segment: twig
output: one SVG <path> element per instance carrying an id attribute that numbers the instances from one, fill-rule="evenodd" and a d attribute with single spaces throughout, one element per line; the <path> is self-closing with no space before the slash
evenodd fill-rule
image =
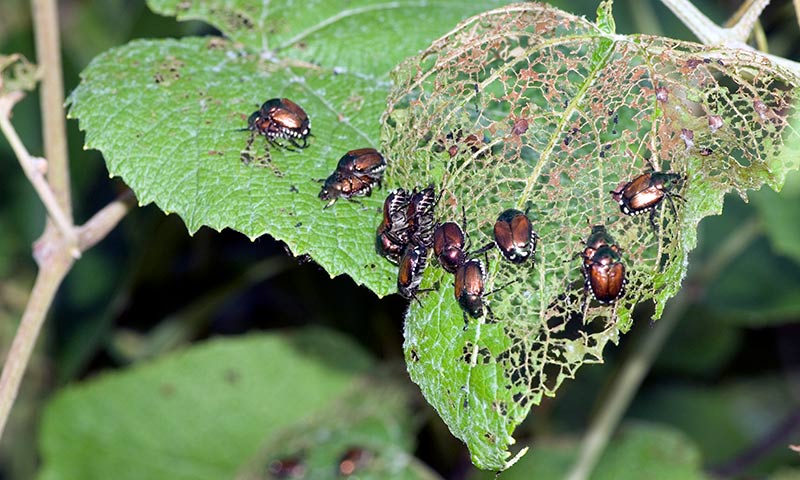
<path id="1" fill-rule="evenodd" d="M 65 246 L 63 237 L 56 235 L 53 230 L 46 230 L 41 239 L 36 243 L 35 250 L 39 250 L 40 270 L 6 360 L 0 379 L 0 435 L 1 437 L 29 360 L 47 313 L 55 295 L 63 279 L 73 265 L 75 258 Z M 117 199 L 99 211 L 81 227 L 77 228 L 80 250 L 84 251 L 93 246 L 111 231 L 135 204 L 135 198 L 129 189 Z"/>
<path id="2" fill-rule="evenodd" d="M 742 18 L 733 28 L 727 29 L 719 27 L 693 5 L 690 0 L 661 0 L 697 37 L 705 45 L 719 45 L 728 48 L 737 48 L 758 53 L 773 63 L 785 69 L 794 76 L 796 80 L 800 82 L 800 64 L 785 58 L 761 52 L 748 45 L 740 38 L 746 30 L 745 41 L 753 27 L 750 22 L 757 20 L 760 13 L 764 6 L 769 3 L 769 0 L 755 0 L 750 5 L 750 9 L 741 14 Z"/>
<path id="3" fill-rule="evenodd" d="M 662 3 L 670 9 L 673 13 L 685 26 L 689 28 L 692 32 L 703 44 L 710 45 L 721 43 L 723 39 L 722 29 L 718 26 L 699 10 L 694 5 L 690 0 L 662 0 Z"/>
<path id="4" fill-rule="evenodd" d="M 71 246 L 71 254 L 79 256 L 78 243 L 78 238 L 72 221 L 65 213 L 58 201 L 53 191 L 36 165 L 36 161 L 28 152 L 9 119 L 12 106 L 21 98 L 22 92 L 13 92 L 0 98 L 0 128 L 14 151 L 23 170 L 47 209 L 49 216 L 59 229 L 64 238 L 67 245 Z"/>
<path id="5" fill-rule="evenodd" d="M 68 166 L 66 131 L 66 118 L 64 106 L 64 89 L 63 85 L 57 4 L 55 0 L 31 0 L 33 14 L 37 61 L 42 71 L 42 79 L 40 87 L 40 108 L 43 127 L 44 153 L 49 162 L 47 179 L 64 214 L 69 223 L 73 223 L 70 188 L 70 178 Z"/>
<path id="6" fill-rule="evenodd" d="M 57 291 L 62 281 L 74 262 L 74 258 L 63 253 L 49 257 L 47 264 L 40 269 L 19 326 L 8 353 L 0 379 L 0 436 L 2 434 L 18 392 L 25 371 L 43 323 Z"/>
<path id="7" fill-rule="evenodd" d="M 85 224 L 78 228 L 79 248 L 82 253 L 92 247 L 108 235 L 108 234 L 124 217 L 136 204 L 136 199 L 133 193 L 130 189 L 126 189 L 118 198 L 93 215 Z"/>
<path id="8" fill-rule="evenodd" d="M 798 25 L 800 25 L 800 0 L 793 0 L 793 4 Z"/>
<path id="9" fill-rule="evenodd" d="M 726 29 L 729 38 L 737 40 L 741 42 L 746 42 L 750 36 L 764 9 L 769 4 L 770 0 L 750 0 L 744 4 L 748 6 L 740 9 L 741 13 L 737 12 L 739 19 L 730 29 Z"/>
<path id="10" fill-rule="evenodd" d="M 34 255 L 40 267 L 36 280 L 0 376 L 0 437 L 3 432 L 19 389 L 25 371 L 48 311 L 62 281 L 82 251 L 93 246 L 119 222 L 134 204 L 133 194 L 129 191 L 94 215 L 86 224 L 78 228 L 73 225 L 66 142 L 58 24 L 55 0 L 32 0 L 34 26 L 39 63 L 44 74 L 41 89 L 41 105 L 45 151 L 49 161 L 47 182 L 36 167 L 34 158 L 28 153 L 10 122 L 10 109 L 22 95 L 17 92 L 0 97 L 0 127 L 12 146 L 26 174 L 36 189 L 46 206 L 52 223 L 48 222 L 43 235 L 34 245 Z M 51 228 L 54 222 L 58 228 Z"/>
<path id="11" fill-rule="evenodd" d="M 686 284 L 680 294 L 671 301 L 664 315 L 644 338 L 643 342 L 635 347 L 630 357 L 626 360 L 618 377 L 614 380 L 604 407 L 592 422 L 583 440 L 578 458 L 566 478 L 570 480 L 585 480 L 589 477 L 613 433 L 660 350 L 679 319 L 684 315 L 687 309 L 702 293 L 702 286 L 707 284 L 715 277 L 755 239 L 762 231 L 760 224 L 755 220 L 750 220 L 731 234 L 715 253 Z"/>

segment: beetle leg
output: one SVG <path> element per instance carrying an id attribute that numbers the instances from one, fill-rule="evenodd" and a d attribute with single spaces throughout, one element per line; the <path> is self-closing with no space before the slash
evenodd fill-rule
<path id="1" fill-rule="evenodd" d="M 247 164 L 251 163 L 253 159 L 250 153 L 251 148 L 254 141 L 255 135 L 251 132 L 247 141 L 245 149 L 240 152 L 240 158 L 243 163 Z"/>
<path id="2" fill-rule="evenodd" d="M 465 311 L 462 311 L 463 316 L 464 324 L 463 330 L 466 331 L 469 325 L 467 315 Z"/>
<path id="3" fill-rule="evenodd" d="M 486 314 L 485 316 L 487 320 L 486 321 L 487 324 L 496 323 L 496 318 L 488 304 L 484 304 L 484 308 L 486 309 Z"/>
<path id="4" fill-rule="evenodd" d="M 584 300 L 582 308 L 584 325 L 586 322 L 590 301 L 590 297 L 588 289 L 588 285 L 585 285 L 584 290 Z"/>
<path id="5" fill-rule="evenodd" d="M 659 229 L 656 224 L 655 221 L 656 208 L 652 208 L 651 211 L 649 218 L 650 223 L 653 229 L 657 234 L 659 230 Z"/>
<path id="6" fill-rule="evenodd" d="M 307 141 L 306 138 L 303 138 L 303 143 L 302 145 L 298 143 L 295 139 L 290 137 L 289 140 L 290 143 L 299 149 L 304 149 L 308 147 Z"/>
<path id="7" fill-rule="evenodd" d="M 474 252 L 469 253 L 467 256 L 474 256 L 482 254 L 484 254 L 495 247 L 495 243 L 494 242 L 490 242 Z M 488 262 L 488 255 L 487 257 L 487 264 Z"/>

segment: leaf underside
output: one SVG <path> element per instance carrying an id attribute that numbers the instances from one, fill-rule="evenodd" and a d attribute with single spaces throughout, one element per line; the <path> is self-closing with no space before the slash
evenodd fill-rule
<path id="1" fill-rule="evenodd" d="M 516 280 L 485 299 L 494 318 L 470 319 L 466 328 L 451 286 L 453 278 L 439 268 L 428 267 L 422 286 L 436 289 L 420 295 L 421 306 L 412 303 L 407 317 L 404 346 L 410 375 L 456 436 L 468 444 L 475 464 L 483 469 L 502 470 L 508 466 L 514 430 L 543 395 L 553 396 L 564 379 L 571 378 L 582 364 L 600 362 L 605 345 L 629 329 L 636 304 L 653 303 L 653 319 L 659 318 L 668 299 L 675 295 L 686 272 L 688 252 L 696 245 L 696 226 L 703 217 L 721 213 L 723 194 L 767 185 L 779 189 L 788 170 L 797 168 L 797 159 L 779 155 L 784 143 L 798 132 L 787 125 L 797 113 L 791 106 L 799 81 L 754 52 L 716 48 L 655 37 L 613 35 L 613 22 L 604 17 L 601 28 L 587 20 L 541 4 L 520 4 L 475 16 L 396 69 L 382 134 L 386 153 L 397 160 L 387 172 L 389 183 L 409 187 L 434 183 L 443 191 L 436 218 L 460 222 L 462 206 L 466 209 L 468 238 L 475 248 L 488 243 L 497 214 L 508 208 L 527 209 L 540 238 L 534 261 L 517 266 L 503 260 L 497 251 L 489 253 L 487 292 Z M 622 250 L 628 282 L 625 294 L 615 305 L 585 304 L 586 296 L 579 258 L 592 224 L 604 224 Z M 672 192 L 684 198 L 661 204 L 654 217 L 659 230 L 651 228 L 647 215 L 624 216 L 609 192 L 642 173 L 655 170 L 680 173 L 686 180 Z M 598 13 L 608 15 L 607 3 Z"/>

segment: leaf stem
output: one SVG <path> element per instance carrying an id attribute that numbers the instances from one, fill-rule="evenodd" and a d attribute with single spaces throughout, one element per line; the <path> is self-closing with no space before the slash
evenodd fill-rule
<path id="1" fill-rule="evenodd" d="M 593 420 L 583 440 L 578 458 L 565 479 L 569 480 L 586 480 L 592 472 L 612 435 L 654 361 L 675 326 L 691 304 L 703 295 L 702 285 L 706 285 L 719 275 L 726 266 L 754 241 L 762 232 L 762 227 L 757 219 L 751 219 L 728 236 L 726 240 L 687 282 L 681 293 L 672 300 L 664 315 L 644 338 L 642 342 L 635 346 L 631 355 L 624 363 L 618 377 L 614 380 L 604 407 Z"/>
<path id="2" fill-rule="evenodd" d="M 42 172 L 37 166 L 40 162 L 30 155 L 19 137 L 10 120 L 10 113 L 13 106 L 22 96 L 22 92 L 12 92 L 0 98 L 0 129 L 8 140 L 25 174 L 33 186 L 46 208 L 50 218 L 58 228 L 63 236 L 73 255 L 79 256 L 78 239 L 72 220 L 62 208 L 56 195 L 46 180 Z"/>

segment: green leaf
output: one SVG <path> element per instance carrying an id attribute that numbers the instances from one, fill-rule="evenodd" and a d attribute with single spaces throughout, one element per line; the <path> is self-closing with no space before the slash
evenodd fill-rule
<path id="1" fill-rule="evenodd" d="M 384 75 L 406 57 L 427 46 L 431 40 L 444 33 L 459 21 L 471 15 L 510 2 L 498 0 L 485 0 L 457 3 L 441 0 L 416 0 L 400 2 L 390 2 L 371 0 L 351 0 L 345 3 L 322 0 L 312 0 L 299 3 L 283 0 L 265 2 L 250 0 L 209 1 L 188 0 L 148 0 L 153 11 L 183 19 L 199 19 L 218 27 L 226 37 L 241 43 L 250 51 L 266 53 L 270 56 L 308 61 L 328 67 L 337 67 L 363 74 Z"/>
<path id="2" fill-rule="evenodd" d="M 374 119 L 383 107 L 384 88 L 351 74 L 337 74 L 313 67 L 276 67 L 259 63 L 256 56 L 234 48 L 231 43 L 218 39 L 191 38 L 180 40 L 136 41 L 98 56 L 82 74 L 83 82 L 71 95 L 71 115 L 80 118 L 81 127 L 86 130 L 86 147 L 102 150 L 111 176 L 121 176 L 136 194 L 141 205 L 155 201 L 163 211 L 179 213 L 192 233 L 204 225 L 215 229 L 234 228 L 253 239 L 268 233 L 284 240 L 295 254 L 308 252 L 334 276 L 346 271 L 381 294 L 391 293 L 394 275 L 391 268 L 378 261 L 372 248 L 374 232 L 360 227 L 367 220 L 376 225 L 380 199 L 368 198 L 361 204 L 342 202 L 324 212 L 317 196 L 320 186 L 314 179 L 325 178 L 343 153 L 351 149 L 373 145 L 371 138 L 377 138 L 378 126 Z M 278 177 L 272 169 L 246 165 L 239 159 L 249 134 L 235 130 L 247 126 L 246 117 L 267 97 L 288 97 L 304 107 L 312 119 L 313 145 L 300 152 L 272 151 L 272 164 L 284 174 Z M 256 148 L 262 149 L 263 138 L 257 138 Z"/>
<path id="3" fill-rule="evenodd" d="M 591 476 L 592 480 L 637 480 L 645 478 L 649 480 L 699 480 L 707 478 L 702 472 L 699 450 L 694 443 L 679 431 L 663 425 L 635 423 L 625 426 L 609 445 Z M 544 440 L 538 444 L 532 452 L 503 474 L 503 478 L 509 480 L 525 480 L 533 478 L 553 479 L 565 478 L 570 468 L 577 459 L 580 446 L 574 441 L 564 441 Z M 476 475 L 471 480 L 491 479 L 495 477 L 487 474 Z"/>
<path id="4" fill-rule="evenodd" d="M 371 380 L 363 382 L 349 394 L 341 397 L 323 412 L 279 431 L 269 437 L 268 441 L 238 474 L 236 478 L 240 480 L 263 479 L 264 466 L 287 459 L 302 459 L 305 478 L 334 478 L 342 458 L 350 451 L 357 450 L 361 453 L 361 461 L 357 462 L 357 478 L 364 480 L 403 479 L 429 479 L 433 477 L 418 470 L 418 461 L 409 455 L 413 448 L 413 432 L 415 422 L 411 421 L 405 397 L 396 385 Z"/>
<path id="5" fill-rule="evenodd" d="M 354 394 L 351 390 L 373 362 L 362 350 L 342 337 L 329 331 L 309 331 L 295 334 L 252 336 L 214 341 L 117 373 L 65 389 L 49 404 L 44 417 L 41 438 L 44 463 L 40 478 L 45 479 L 210 479 L 229 478 L 256 453 L 261 445 L 282 430 L 316 412 L 330 411 L 340 397 Z"/>
<path id="6" fill-rule="evenodd" d="M 407 317 L 405 350 L 410 375 L 456 436 L 466 442 L 478 467 L 501 471 L 518 458 L 509 459 L 513 431 L 543 395 L 554 396 L 560 384 L 585 363 L 600 362 L 605 345 L 629 329 L 635 305 L 654 302 L 654 319 L 660 317 L 666 302 L 680 289 L 701 218 L 721 212 L 725 191 L 742 192 L 765 184 L 778 189 L 800 158 L 781 156 L 783 144 L 799 136 L 796 129 L 786 127 L 796 113 L 788 102 L 798 94 L 798 79 L 755 53 L 715 48 L 650 36 L 624 36 L 608 34 L 609 20 L 600 15 L 603 27 L 543 4 L 519 4 L 487 13 L 466 22 L 397 69 L 382 133 L 386 153 L 397 160 L 387 172 L 389 184 L 411 187 L 431 183 L 439 185 L 443 196 L 437 207 L 437 220 L 459 220 L 464 207 L 470 244 L 480 246 L 492 240 L 492 227 L 499 213 L 510 207 L 528 211 L 539 237 L 535 261 L 513 266 L 496 252 L 490 254 L 485 292 L 498 290 L 485 299 L 494 314 L 465 322 L 451 289 L 452 277 L 433 267 L 426 271 L 422 286 L 435 289 L 412 304 Z M 628 282 L 626 292 L 613 307 L 586 301 L 580 256 L 592 225 L 605 224 L 621 249 Z M 658 228 L 652 228 L 646 216 L 624 216 L 609 192 L 643 173 L 655 170 L 676 172 L 685 179 L 671 191 L 682 197 L 663 201 L 654 218 Z"/>
<path id="7" fill-rule="evenodd" d="M 180 1 L 151 1 L 158 12 L 205 20 L 219 28 L 234 41 L 214 37 L 135 41 L 98 56 L 82 74 L 82 82 L 70 97 L 70 114 L 86 132 L 86 146 L 103 152 L 111 176 L 119 176 L 131 187 L 142 205 L 154 202 L 164 211 L 178 213 L 192 234 L 202 226 L 234 229 L 254 239 L 266 233 L 285 242 L 295 255 L 310 254 L 332 277 L 344 272 L 382 297 L 395 291 L 396 270 L 374 253 L 374 234 L 380 219 L 381 194 L 353 203 L 342 200 L 326 211 L 317 196 L 321 187 L 316 180 L 329 176 L 341 155 L 354 148 L 378 147 L 379 119 L 389 86 L 384 74 L 397 61 L 414 52 L 465 15 L 503 2 L 484 0 L 461 7 L 442 1 L 394 4 L 371 1 L 349 2 L 347 10 L 339 11 L 335 2 L 242 1 Z M 296 152 L 272 148 L 272 165 L 284 176 L 277 176 L 273 169 L 242 164 L 241 157 L 250 133 L 235 130 L 247 127 L 247 117 L 269 98 L 290 97 L 310 115 L 312 134 L 309 148 Z M 260 153 L 267 143 L 260 136 L 253 147 Z M 394 28 L 404 30 L 414 26 L 414 35 L 398 35 Z"/>

